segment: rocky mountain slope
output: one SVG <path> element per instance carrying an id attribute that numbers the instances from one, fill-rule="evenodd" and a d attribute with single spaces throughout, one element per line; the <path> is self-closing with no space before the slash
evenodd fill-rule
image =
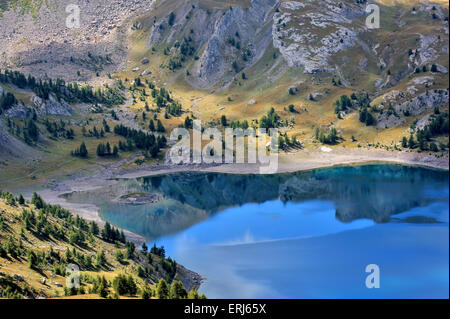
<path id="1" fill-rule="evenodd" d="M 96 146 L 81 130 L 81 126 L 109 121 L 111 126 L 126 120 L 127 126 L 148 131 L 150 117 L 164 125 L 166 132 L 186 123 L 186 117 L 197 117 L 209 125 L 220 126 L 220 118 L 225 115 L 232 126 L 244 121 L 250 126 L 258 127 L 260 121 L 273 108 L 279 119 L 275 126 L 291 140 L 299 141 L 304 148 L 319 149 L 324 142 L 332 147 L 380 147 L 393 151 L 429 151 L 428 143 L 439 145 L 437 156 L 448 156 L 448 59 L 449 52 L 448 5 L 442 1 L 374 1 L 380 8 L 380 29 L 369 29 L 366 23 L 366 1 L 299 0 L 295 1 L 277 0 L 187 0 L 79 1 L 81 25 L 80 29 L 67 29 L 65 7 L 70 1 L 58 1 L 56 7 L 42 8 L 37 18 L 6 11 L 0 19 L 0 69 L 16 70 L 42 79 L 53 78 L 104 89 L 121 83 L 123 98 L 118 105 L 104 105 L 96 100 L 85 103 L 68 103 L 51 95 L 46 99 L 41 99 L 28 88 L 20 89 L 10 83 L 1 83 L 6 91 L 15 93 L 18 103 L 1 114 L 3 147 L 10 149 L 15 127 L 25 127 L 25 121 L 36 113 L 41 136 L 39 142 L 43 150 L 55 150 L 68 153 L 86 139 L 93 153 Z M 51 121 L 63 119 L 74 129 L 76 139 L 62 143 L 45 137 L 45 122 L 49 117 Z M 443 124 L 418 148 L 419 143 L 411 143 L 408 149 L 402 139 L 439 122 Z M 170 94 L 179 111 L 173 114 L 157 95 L 161 88 Z M 324 138 L 334 128 L 340 137 L 329 145 Z M 56 158 L 56 162 L 69 163 L 74 159 Z M 110 134 L 107 141 L 118 143 L 117 137 Z M 117 113 L 113 118 L 110 108 Z"/>
<path id="2" fill-rule="evenodd" d="M 352 80 L 345 73 L 354 72 L 375 74 L 379 77 L 374 81 L 372 89 L 384 88 L 395 85 L 417 68 L 427 64 L 443 62 L 448 54 L 448 9 L 432 3 L 420 2 L 417 6 L 407 5 L 397 7 L 381 6 L 381 29 L 371 31 L 365 24 L 367 14 L 365 1 L 283 1 L 261 0 L 245 1 L 235 5 L 231 3 L 219 5 L 206 1 L 175 1 L 167 0 L 158 2 L 149 18 L 142 20 L 144 28 L 150 28 L 148 47 L 169 50 L 164 53 L 179 58 L 184 39 L 188 39 L 188 48 L 193 50 L 193 62 L 182 53 L 182 59 L 188 60 L 178 66 L 192 74 L 189 83 L 200 88 L 209 88 L 226 83 L 238 73 L 257 64 L 268 50 L 275 48 L 272 61 L 263 61 L 273 66 L 260 76 L 271 76 L 276 65 L 286 70 L 298 67 L 300 72 L 309 73 L 327 72 L 340 77 L 345 86 L 352 86 Z M 438 71 L 446 73 L 447 67 L 439 64 Z M 412 54 L 405 56 L 405 50 L 412 49 Z M 405 41 L 410 43 L 412 47 L 405 47 Z M 346 68 L 352 69 L 345 72 L 340 71 Z M 356 56 L 352 55 L 355 51 L 360 53 Z M 359 60 L 353 59 L 360 56 Z"/>
<path id="3" fill-rule="evenodd" d="M 305 104 L 315 99 L 321 103 L 332 103 L 340 94 L 350 92 L 367 92 L 372 100 L 382 97 L 383 103 L 375 102 L 384 114 L 376 115 L 379 128 L 387 128 L 408 122 L 402 112 L 397 112 L 398 120 L 389 119 L 386 110 L 390 106 L 417 116 L 424 114 L 435 106 L 445 106 L 448 102 L 448 6 L 433 2 L 401 1 L 394 4 L 380 0 L 380 29 L 369 29 L 366 23 L 366 1 L 282 1 L 260 0 L 220 3 L 212 1 L 178 1 L 166 0 L 155 3 L 155 9 L 138 20 L 140 28 L 139 41 L 145 41 L 145 47 L 138 49 L 142 56 L 150 56 L 150 66 L 144 66 L 149 74 L 159 74 L 151 77 L 170 83 L 182 83 L 191 87 L 193 92 L 198 89 L 221 92 L 221 96 L 237 96 L 235 103 L 237 109 L 255 110 L 259 117 L 263 108 L 254 106 L 259 99 L 266 104 L 280 105 L 280 100 Z M 289 90 L 296 98 L 275 98 L 274 94 L 283 95 Z M 438 89 L 439 95 L 425 93 L 432 89 Z M 270 91 L 269 98 L 260 92 Z M 327 82 L 333 86 L 325 87 Z M 244 94 L 245 100 L 239 99 Z"/>
<path id="4" fill-rule="evenodd" d="M 80 28 L 68 28 L 65 23 L 69 15 L 66 11 L 66 7 L 75 2 L 68 0 L 54 2 L 48 7 L 43 6 L 35 19 L 29 15 L 20 15 L 12 11 L 4 12 L 0 20 L 0 69 L 11 68 L 40 77 L 48 75 L 53 78 L 60 77 L 68 81 L 81 80 L 89 80 L 96 75 L 96 72 L 114 72 L 123 61 L 127 51 L 126 32 L 120 27 L 129 23 L 129 19 L 150 10 L 154 0 L 132 0 L 128 1 L 116 0 L 111 1 L 107 0 L 95 1 L 83 0 L 76 3 L 80 9 Z M 76 75 L 79 70 L 80 76 Z"/>
<path id="5" fill-rule="evenodd" d="M 33 196 L 32 203 L 23 201 L 9 193 L 0 191 L 0 298 L 50 298 L 74 295 L 86 295 L 86 299 L 108 298 L 128 295 L 135 298 L 147 294 L 147 298 L 158 297 L 156 286 L 161 279 L 179 281 L 189 290 L 199 288 L 201 277 L 173 261 L 158 250 L 144 251 L 136 249 L 134 245 L 121 240 L 108 238 L 104 229 L 100 232 L 99 227 L 76 216 L 58 206 L 52 206 L 42 202 L 41 198 Z M 66 267 L 71 264 L 76 264 L 79 268 L 80 287 L 76 289 L 68 289 L 66 280 L 70 272 Z M 120 292 L 114 282 L 119 275 L 125 275 L 132 280 L 136 288 L 134 292 Z M 104 283 L 103 288 L 99 281 L 103 277 Z"/>

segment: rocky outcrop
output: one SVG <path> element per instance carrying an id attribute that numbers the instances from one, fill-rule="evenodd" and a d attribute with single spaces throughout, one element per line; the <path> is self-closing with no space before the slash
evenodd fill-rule
<path id="1" fill-rule="evenodd" d="M 403 102 L 396 104 L 391 103 L 391 107 L 383 109 L 383 112 L 379 115 L 377 123 L 378 127 L 383 128 L 389 128 L 406 122 L 405 116 L 415 116 L 431 110 L 437 106 L 448 105 L 449 101 L 449 91 L 441 89 L 442 90 L 432 90 L 425 92 Z M 404 93 L 397 92 L 396 97 L 403 97 Z"/>
<path id="2" fill-rule="evenodd" d="M 44 4 L 35 20 L 28 13 L 20 17 L 13 12 L 4 12 L 0 20 L 0 69 L 13 68 L 27 74 L 42 78 L 47 75 L 51 78 L 59 77 L 69 81 L 87 80 L 91 77 L 96 77 L 96 68 L 100 68 L 107 72 L 114 72 L 118 65 L 125 62 L 127 43 L 124 41 L 122 31 L 129 28 L 120 28 L 123 24 L 128 22 L 131 17 L 144 14 L 150 10 L 155 0 L 105 0 L 87 1 L 57 0 L 59 1 L 49 1 L 48 9 Z M 74 4 L 78 5 L 80 9 L 80 29 L 66 27 L 66 20 L 69 15 L 66 11 L 66 6 Z M 96 62 L 88 57 L 89 52 L 93 58 L 108 57 L 109 61 L 101 66 L 97 58 Z M 77 74 L 77 70 L 82 72 L 81 79 Z"/>
<path id="3" fill-rule="evenodd" d="M 177 265 L 177 270 L 176 274 L 174 278 L 176 280 L 180 280 L 187 291 L 189 291 L 193 288 L 197 289 L 198 290 L 203 280 L 203 278 L 199 274 L 187 269 L 181 265 Z"/>
<path id="4" fill-rule="evenodd" d="M 57 101 L 53 95 L 50 95 L 48 100 L 43 100 L 37 96 L 33 96 L 30 101 L 34 104 L 34 108 L 38 116 L 45 115 L 59 115 L 68 116 L 72 115 L 72 107 L 67 103 L 63 100 Z"/>
<path id="5" fill-rule="evenodd" d="M 323 2 L 319 7 L 316 1 L 306 0 L 301 2 L 293 1 L 285 2 L 281 3 L 278 12 L 274 13 L 272 30 L 274 47 L 278 48 L 290 67 L 296 67 L 303 66 L 305 73 L 315 73 L 325 71 L 333 71 L 328 62 L 329 57 L 354 45 L 358 34 L 363 29 L 360 23 L 356 22 L 354 18 L 362 16 L 364 12 L 362 7 L 352 4 L 328 0 Z"/>
<path id="6" fill-rule="evenodd" d="M 32 96 L 30 101 L 32 105 L 26 106 L 22 104 L 17 104 L 8 109 L 2 116 L 6 118 L 20 118 L 22 119 L 32 117 L 35 113 L 38 117 L 42 116 L 53 115 L 68 116 L 72 115 L 72 107 L 67 103 L 63 100 L 57 101 L 55 97 L 50 95 L 48 100 L 44 100 L 37 96 Z"/>
<path id="7" fill-rule="evenodd" d="M 33 114 L 32 109 L 25 106 L 21 104 L 16 104 L 11 107 L 2 114 L 2 117 L 7 118 L 18 118 L 23 119 L 31 117 Z"/>
<path id="8" fill-rule="evenodd" d="M 0 159 L 11 158 L 18 158 L 25 159 L 34 158 L 36 155 L 36 151 L 9 133 L 4 123 L 0 120 Z"/>
<path id="9" fill-rule="evenodd" d="M 200 88 L 209 88 L 219 83 L 223 85 L 228 82 L 239 72 L 255 64 L 261 57 L 272 42 L 271 29 L 272 18 L 277 2 L 276 0 L 252 0 L 248 9 L 238 6 L 221 8 L 207 9 L 201 6 L 193 6 L 189 2 L 174 11 L 176 15 L 172 26 L 168 25 L 168 17 L 163 18 L 153 24 L 149 39 L 149 47 L 181 42 L 186 37 L 192 38 L 195 49 L 195 55 L 199 57 L 193 64 L 190 70 L 191 76 L 188 81 L 193 85 Z"/>
<path id="10" fill-rule="evenodd" d="M 209 88 L 219 83 L 227 83 L 239 72 L 254 65 L 258 62 L 269 47 L 278 48 L 289 67 L 304 67 L 305 73 L 314 73 L 334 70 L 329 65 L 328 58 L 354 45 L 359 33 L 364 29 L 360 22 L 354 22 L 364 14 L 364 6 L 327 0 L 320 7 L 312 0 L 280 2 L 275 0 L 252 0 L 248 9 L 239 6 L 210 10 L 200 6 L 193 8 L 188 2 L 177 9 L 173 25 L 169 27 L 168 16 L 154 22 L 149 36 L 149 46 L 169 45 L 187 36 L 193 37 L 199 59 L 195 61 L 189 73 L 196 75 L 189 78 L 189 83 L 201 88 Z M 191 34 L 186 34 L 185 30 L 192 30 Z"/>
<path id="11" fill-rule="evenodd" d="M 276 0 L 253 0 L 250 8 L 246 9 L 238 8 L 234 8 L 226 11 L 218 20 L 215 26 L 211 31 L 211 36 L 201 57 L 195 67 L 196 73 L 201 80 L 198 82 L 207 87 L 210 83 L 216 83 L 228 73 L 228 79 L 233 78 L 236 71 L 240 71 L 254 64 L 266 50 L 271 41 L 268 23 L 270 23 L 269 14 L 273 11 Z M 240 55 L 247 54 L 246 61 L 240 61 Z M 231 37 L 236 43 L 234 47 L 228 42 Z M 232 68 L 232 63 L 236 63 L 236 67 Z M 239 50 L 238 43 L 241 43 Z"/>

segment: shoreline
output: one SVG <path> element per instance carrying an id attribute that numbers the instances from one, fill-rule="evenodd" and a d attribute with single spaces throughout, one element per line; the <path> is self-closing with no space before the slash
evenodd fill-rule
<path id="1" fill-rule="evenodd" d="M 63 196 L 78 191 L 88 191 L 113 185 L 117 183 L 116 179 L 130 179 L 167 174 L 187 172 L 221 173 L 226 174 L 259 174 L 259 165 L 255 164 L 202 164 L 198 165 L 183 164 L 179 165 L 167 164 L 160 164 L 129 170 L 124 170 L 115 165 L 100 169 L 95 174 L 76 176 L 72 176 L 52 184 L 42 185 L 41 189 L 37 191 L 43 198 L 48 203 L 62 206 L 67 209 L 89 221 L 94 221 L 103 226 L 105 221 L 100 213 L 100 208 L 94 204 L 69 203 Z M 284 153 L 279 156 L 279 166 L 276 174 L 281 174 L 350 165 L 359 165 L 380 163 L 406 165 L 445 170 L 449 170 L 448 154 L 444 157 L 439 158 L 425 154 L 409 152 L 391 152 L 380 150 L 372 150 L 346 149 L 342 148 L 328 152 L 313 150 L 301 150 L 288 153 Z M 127 239 L 139 245 L 148 240 L 143 236 L 125 229 L 119 228 L 124 231 Z M 31 197 L 32 191 L 24 191 L 24 196 Z"/>
<path id="2" fill-rule="evenodd" d="M 375 163 L 380 163 L 406 165 L 445 170 L 449 170 L 448 156 L 440 158 L 431 155 L 406 152 L 398 152 L 394 153 L 380 150 L 366 150 L 362 151 L 349 149 L 340 149 L 327 152 L 304 150 L 281 154 L 279 157 L 279 166 L 276 174 L 290 173 L 323 168 L 329 168 L 338 166 L 353 165 L 359 165 Z M 190 172 L 204 172 L 234 174 L 259 174 L 259 165 L 255 164 L 216 164 L 200 165 L 188 164 L 172 165 L 162 164 L 130 170 L 120 172 L 114 177 L 120 179 L 129 179 L 173 173 Z"/>
<path id="3" fill-rule="evenodd" d="M 63 195 L 79 191 L 88 191 L 116 184 L 116 179 L 129 179 L 166 174 L 189 172 L 219 173 L 228 174 L 259 174 L 259 165 L 255 164 L 206 164 L 194 165 L 184 164 L 180 165 L 166 164 L 160 164 L 129 170 L 124 170 L 115 165 L 98 170 L 96 174 L 78 176 L 67 178 L 50 185 L 44 185 L 38 192 L 47 203 L 59 205 L 88 220 L 92 220 L 104 226 L 105 221 L 100 214 L 100 208 L 95 205 L 71 203 L 66 200 Z M 432 155 L 409 152 L 391 152 L 380 150 L 370 150 L 346 149 L 342 148 L 328 152 L 313 150 L 304 150 L 288 153 L 284 153 L 279 156 L 279 166 L 276 174 L 280 174 L 350 165 L 360 165 L 378 163 L 418 166 L 449 171 L 448 153 L 445 157 L 438 158 Z M 123 229 L 128 238 L 139 245 L 147 239 L 143 236 Z M 31 198 L 31 192 L 27 191 L 24 195 Z"/>
<path id="4" fill-rule="evenodd" d="M 124 170 L 115 165 L 100 169 L 94 174 L 73 176 L 51 184 L 43 185 L 42 189 L 37 191 L 47 203 L 60 205 L 65 208 L 89 221 L 94 221 L 100 225 L 104 225 L 106 221 L 101 216 L 99 207 L 92 204 L 72 203 L 65 200 L 64 195 L 79 191 L 88 191 L 113 185 L 119 182 L 118 180 L 185 172 L 205 172 L 229 174 L 259 174 L 259 166 L 254 164 L 186 165 L 173 165 L 161 164 L 130 170 Z M 360 165 L 380 163 L 415 166 L 449 171 L 448 156 L 438 158 L 429 155 L 405 152 L 395 153 L 377 150 L 359 150 L 341 149 L 336 151 L 326 152 L 304 150 L 281 154 L 279 158 L 279 167 L 276 174 L 280 174 L 351 165 Z M 199 289 L 204 281 L 205 277 L 182 266 L 176 276 L 186 285 Z M 124 232 L 128 240 L 139 246 L 149 240 L 141 235 L 114 225 Z M 31 197 L 31 192 L 23 193 L 27 197 Z"/>

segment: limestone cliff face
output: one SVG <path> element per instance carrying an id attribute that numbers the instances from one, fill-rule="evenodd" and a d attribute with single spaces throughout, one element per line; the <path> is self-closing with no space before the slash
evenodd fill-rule
<path id="1" fill-rule="evenodd" d="M 195 87 L 208 88 L 224 86 L 243 71 L 254 66 L 267 53 L 275 58 L 263 60 L 270 71 L 261 71 L 260 77 L 271 78 L 275 69 L 282 73 L 292 67 L 306 74 L 325 72 L 338 76 L 344 85 L 350 87 L 359 84 L 351 82 L 355 72 L 375 73 L 378 77 L 374 79 L 374 91 L 381 91 L 398 84 L 414 71 L 418 67 L 435 64 L 440 72 L 447 73 L 447 66 L 440 66 L 442 56 L 448 55 L 448 40 L 435 34 L 443 28 L 448 35 L 448 26 L 445 20 L 447 10 L 428 2 L 420 2 L 412 11 L 411 7 L 399 5 L 395 10 L 388 6 L 384 2 L 380 3 L 382 16 L 381 27 L 375 30 L 369 29 L 366 25 L 366 2 L 325 0 L 321 1 L 309 0 L 288 1 L 280 0 L 252 0 L 242 1 L 239 6 L 232 2 L 163 0 L 158 6 L 169 8 L 161 16 L 159 12 L 153 23 L 149 38 L 149 46 L 169 47 L 187 37 L 193 38 L 196 60 L 182 65 L 189 74 L 188 82 Z M 424 29 L 420 25 L 430 23 L 429 19 L 436 25 L 436 29 Z M 175 14 L 175 19 L 169 24 L 169 14 Z M 433 11 L 435 19 L 425 15 Z M 386 37 L 391 37 L 387 44 Z M 413 29 L 418 31 L 411 33 Z"/>
<path id="2" fill-rule="evenodd" d="M 165 17 L 154 23 L 150 33 L 149 46 L 156 46 L 164 44 L 172 44 L 188 36 L 192 38 L 197 57 L 194 63 L 188 68 L 193 75 L 191 84 L 200 88 L 209 88 L 218 84 L 224 84 L 231 80 L 237 73 L 255 64 L 262 56 L 272 41 L 271 28 L 273 14 L 277 4 L 277 0 L 252 0 L 248 8 L 238 7 L 240 6 L 212 8 L 200 5 L 196 6 L 188 2 L 180 5 L 174 12 L 175 18 L 171 26 L 169 23 L 169 17 Z"/>
<path id="3" fill-rule="evenodd" d="M 405 114 L 415 115 L 419 115 L 431 110 L 435 107 L 449 104 L 449 94 L 448 90 L 431 90 L 424 93 L 412 97 L 402 92 L 397 92 L 394 97 L 385 99 L 385 101 L 382 105 L 384 111 L 379 115 L 377 123 L 378 127 L 387 128 L 395 126 L 406 122 L 406 118 Z M 391 105 L 392 109 L 391 110 L 387 109 L 386 104 Z M 410 97 L 409 100 L 405 98 Z"/>
<path id="4" fill-rule="evenodd" d="M 273 45 L 278 48 L 290 67 L 303 67 L 305 73 L 314 73 L 333 70 L 328 59 L 333 55 L 355 45 L 358 34 L 364 30 L 361 18 L 364 14 L 364 7 L 351 3 L 331 1 L 323 1 L 319 7 L 316 1 L 308 0 L 294 1 L 282 2 L 278 10 L 273 17 Z"/>
<path id="5" fill-rule="evenodd" d="M 39 117 L 42 116 L 52 115 L 71 116 L 73 111 L 72 108 L 68 103 L 63 100 L 59 101 L 52 95 L 50 95 L 48 100 L 44 100 L 37 96 L 31 96 L 31 104 L 27 106 L 20 104 L 15 105 L 3 113 L 2 117 L 7 118 L 19 118 L 23 119 L 31 117 L 35 114 Z"/>
<path id="6" fill-rule="evenodd" d="M 269 15 L 272 14 L 276 0 L 253 0 L 250 8 L 246 9 L 238 8 L 227 11 L 222 17 L 218 18 L 217 23 L 212 31 L 211 36 L 201 57 L 194 67 L 200 79 L 199 84 L 206 87 L 212 83 L 216 83 L 225 75 L 229 81 L 234 75 L 230 72 L 230 66 L 237 58 L 238 53 L 237 43 L 241 43 L 241 50 L 247 50 L 242 54 L 247 54 L 247 61 L 237 65 L 237 68 L 233 71 L 238 71 L 252 65 L 259 60 L 271 41 L 269 25 L 271 21 Z M 235 36 L 239 34 L 235 47 L 232 49 L 227 41 Z"/>
<path id="7" fill-rule="evenodd" d="M 168 16 L 154 23 L 149 40 L 149 46 L 173 43 L 181 38 L 186 30 L 193 30 L 194 40 L 199 58 L 191 69 L 193 75 L 191 83 L 199 88 L 208 88 L 229 82 L 236 74 L 258 62 L 269 47 L 275 47 L 289 67 L 303 67 L 305 73 L 314 73 L 333 70 L 329 62 L 330 57 L 354 45 L 360 32 L 364 31 L 361 18 L 365 13 L 364 6 L 345 2 L 340 3 L 328 0 L 318 7 L 317 2 L 309 0 L 300 1 L 252 0 L 249 7 L 230 7 L 213 9 L 200 6 L 194 8 L 189 2 L 174 10 L 176 17 L 172 27 L 168 27 Z"/>

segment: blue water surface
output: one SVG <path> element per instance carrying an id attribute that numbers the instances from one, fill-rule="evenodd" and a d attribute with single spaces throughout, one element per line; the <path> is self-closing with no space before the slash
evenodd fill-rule
<path id="1" fill-rule="evenodd" d="M 123 180 L 109 189 L 96 192 L 71 194 L 69 200 L 94 203 L 100 207 L 102 216 L 114 224 L 131 230 L 149 238 L 148 246 L 163 245 L 168 256 L 205 277 L 200 289 L 210 298 L 449 298 L 449 195 L 448 172 L 397 165 L 363 165 L 314 170 L 307 172 L 266 176 L 192 173 L 183 173 L 132 180 Z M 126 205 L 115 200 L 118 196 L 134 192 L 155 193 L 161 196 L 161 202 L 141 205 Z M 380 288 L 366 288 L 366 266 L 370 264 L 377 264 L 380 270 Z"/>

